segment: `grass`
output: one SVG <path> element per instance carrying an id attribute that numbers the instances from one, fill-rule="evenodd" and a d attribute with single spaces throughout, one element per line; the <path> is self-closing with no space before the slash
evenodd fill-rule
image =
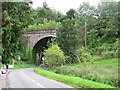
<path id="1" fill-rule="evenodd" d="M 0 67 L 4 66 L 3 65 L 0 61 Z"/>
<path id="2" fill-rule="evenodd" d="M 25 68 L 31 68 L 36 67 L 36 65 L 27 63 L 27 62 L 20 61 L 16 63 L 14 67 L 13 69 L 12 67 L 13 70 Z"/>
<path id="3" fill-rule="evenodd" d="M 97 66 L 98 67 L 106 67 L 104 68 L 108 67 L 106 66 L 116 68 L 118 65 L 118 59 L 117 58 L 114 58 L 110 59 L 105 59 L 99 60 L 95 60 L 91 65 L 95 67 Z M 72 65 L 73 67 L 78 66 L 78 67 L 82 65 L 84 65 L 84 63 L 80 63 L 82 64 L 76 64 Z"/>
<path id="4" fill-rule="evenodd" d="M 81 78 L 77 77 L 63 75 L 57 74 L 53 72 L 43 70 L 43 69 L 38 68 L 36 69 L 35 70 L 36 73 L 41 75 L 44 76 L 45 76 L 52 79 L 62 82 L 71 86 L 75 88 L 116 88 L 109 85 L 107 85 L 100 83 L 95 82 Z"/>
<path id="5" fill-rule="evenodd" d="M 62 74 L 72 76 L 78 77 L 90 80 L 101 83 L 106 84 L 108 84 L 112 86 L 118 87 L 118 59 L 116 58 L 112 58 L 114 59 L 107 59 L 96 61 L 91 64 L 83 64 L 85 63 L 70 65 L 66 65 L 59 67 L 55 67 L 57 68 L 50 70 L 58 74 Z"/>
<path id="6" fill-rule="evenodd" d="M 117 58 L 113 58 L 111 59 L 106 59 L 94 62 L 93 63 L 92 65 L 96 67 L 97 66 L 98 67 L 102 67 L 108 69 L 113 68 L 114 69 L 118 67 L 118 59 Z"/>

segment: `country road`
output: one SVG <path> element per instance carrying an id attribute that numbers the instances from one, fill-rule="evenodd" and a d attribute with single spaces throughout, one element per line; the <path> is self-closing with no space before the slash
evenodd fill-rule
<path id="1" fill-rule="evenodd" d="M 8 76 L 8 83 L 9 83 L 8 87 L 11 88 L 73 88 L 69 86 L 59 82 L 55 81 L 39 75 L 35 73 L 34 74 L 34 69 L 32 68 L 28 68 L 26 69 L 20 69 L 11 71 L 9 75 Z"/>

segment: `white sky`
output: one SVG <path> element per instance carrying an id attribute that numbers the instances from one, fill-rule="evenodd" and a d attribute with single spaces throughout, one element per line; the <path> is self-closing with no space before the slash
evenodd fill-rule
<path id="1" fill-rule="evenodd" d="M 70 9 L 72 8 L 76 10 L 77 10 L 78 7 L 79 9 L 80 4 L 82 4 L 84 2 L 88 2 L 92 5 L 97 5 L 97 3 L 101 0 L 32 0 L 33 2 L 32 8 L 33 6 L 33 8 L 42 7 L 43 6 L 43 2 L 46 1 L 48 6 L 49 7 L 61 12 L 64 14 Z"/>

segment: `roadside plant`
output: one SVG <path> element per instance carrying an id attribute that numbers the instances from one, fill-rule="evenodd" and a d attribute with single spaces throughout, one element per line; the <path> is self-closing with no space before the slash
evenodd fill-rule
<path id="1" fill-rule="evenodd" d="M 91 62 L 91 58 L 92 56 L 89 52 L 89 50 L 87 50 L 86 52 L 85 47 L 81 47 L 80 52 L 81 52 L 80 57 L 81 57 L 81 61 L 86 63 L 87 62 Z"/>
<path id="2" fill-rule="evenodd" d="M 43 52 L 44 56 L 44 61 L 43 61 L 46 65 L 47 63 L 50 68 L 52 67 L 59 66 L 60 66 L 64 64 L 65 64 L 65 60 L 66 62 L 65 57 L 63 52 L 57 44 L 54 45 L 52 45 L 47 49 Z"/>

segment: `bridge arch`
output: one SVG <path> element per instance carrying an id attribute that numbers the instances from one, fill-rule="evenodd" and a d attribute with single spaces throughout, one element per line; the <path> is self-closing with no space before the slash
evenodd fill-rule
<path id="1" fill-rule="evenodd" d="M 45 35 L 37 41 L 36 42 L 33 47 L 35 58 L 35 64 L 39 65 L 42 61 L 43 54 L 41 53 L 45 50 L 43 49 L 47 49 L 48 48 L 47 43 L 47 42 L 51 40 L 51 39 L 57 37 L 54 35 L 46 35 L 48 36 Z"/>
<path id="2" fill-rule="evenodd" d="M 33 42 L 31 46 L 31 48 L 34 48 L 38 42 L 39 42 L 43 39 L 48 38 L 52 37 L 50 38 L 55 38 L 57 36 L 55 35 L 43 35 L 39 37 L 37 37 L 33 40 L 34 44 Z M 32 42 L 32 38 L 31 41 Z"/>
<path id="3" fill-rule="evenodd" d="M 34 31 L 30 31 L 23 33 L 23 43 L 26 48 L 34 49 L 32 50 L 36 53 L 34 53 L 35 57 L 35 62 L 38 66 L 40 64 L 42 57 L 42 52 L 44 49 L 44 47 L 47 48 L 47 45 L 46 45 L 49 39 L 50 40 L 52 38 L 56 37 L 56 32 L 58 31 L 54 30 L 32 30 Z"/>

